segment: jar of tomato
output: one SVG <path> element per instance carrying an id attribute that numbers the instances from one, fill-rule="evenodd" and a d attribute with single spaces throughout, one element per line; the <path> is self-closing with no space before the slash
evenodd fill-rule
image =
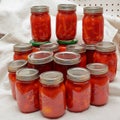
<path id="1" fill-rule="evenodd" d="M 66 96 L 67 102 L 66 100 L 67 104 L 68 110 L 74 112 L 81 112 L 89 108 L 90 104 L 91 92 L 91 87 L 89 79 L 90 81 L 90 73 L 87 69 L 78 67 L 75 68 L 72 68 L 67 71 L 67 80 L 65 84 L 66 86 L 66 92 L 67 98 Z"/>
<path id="2" fill-rule="evenodd" d="M 40 84 L 39 95 L 41 107 L 41 111 L 44 116 L 50 118 L 57 118 L 61 116 L 65 113 L 66 105 L 66 101 L 65 97 L 66 99 L 65 92 L 65 87 L 63 83 L 63 74 L 61 72 L 55 71 L 47 71 L 49 72 L 45 72 L 41 74 L 40 75 Z"/>
<path id="3" fill-rule="evenodd" d="M 58 39 L 61 40 L 65 41 L 69 41 L 75 38 L 76 33 L 77 17 L 75 12 L 76 10 L 76 5 L 72 4 L 59 4 L 58 7 L 58 13 L 56 17 L 56 34 Z"/>
<path id="4" fill-rule="evenodd" d="M 80 55 L 79 54 L 74 52 L 70 52 L 66 51 L 67 52 L 59 52 L 54 55 L 54 68 L 57 72 L 58 71 L 62 72 L 64 76 L 64 80 L 66 80 L 67 70 L 70 68 L 74 67 L 78 67 L 80 62 Z"/>
<path id="5" fill-rule="evenodd" d="M 102 14 L 103 12 L 103 8 L 101 7 L 85 7 L 84 10 L 84 16 L 82 22 L 82 31 L 83 31 L 82 33 L 84 42 L 87 44 L 94 44 L 98 42 L 101 42 L 103 40 L 104 34 L 104 19 Z"/>
<path id="6" fill-rule="evenodd" d="M 31 68 L 37 69 L 39 72 L 40 73 L 52 70 L 53 68 L 53 52 L 47 51 L 38 51 L 40 52 L 35 52 L 30 54 L 28 57 L 28 67 Z"/>
<path id="7" fill-rule="evenodd" d="M 16 80 L 17 78 L 15 89 L 16 87 L 16 98 L 18 106 L 20 111 L 24 113 L 28 113 L 33 112 L 39 110 L 39 76 L 38 72 L 39 74 L 38 70 L 34 69 L 26 68 L 22 69 L 21 69 L 16 72 Z"/>
<path id="8" fill-rule="evenodd" d="M 32 37 L 34 41 L 39 42 L 45 42 L 50 40 L 51 34 L 51 21 L 49 13 L 49 7 L 47 6 L 33 6 L 31 9 L 31 27 Z"/>
<path id="9" fill-rule="evenodd" d="M 93 63 L 93 56 L 95 52 L 96 47 L 95 46 L 94 44 L 88 45 L 87 43 L 86 46 L 86 54 L 87 60 L 87 64 L 92 63 Z"/>
<path id="10" fill-rule="evenodd" d="M 78 66 L 82 67 L 86 67 L 86 49 L 85 45 L 81 44 L 82 45 L 77 44 L 73 45 L 68 45 L 66 49 L 67 49 L 67 51 L 79 53 L 77 54 L 80 54 L 81 58 L 80 61 L 80 65 Z"/>
<path id="11" fill-rule="evenodd" d="M 91 89 L 92 87 L 91 92 L 91 104 L 96 106 L 100 106 L 104 105 L 108 102 L 109 90 L 109 81 L 107 73 L 108 73 L 108 66 L 104 64 L 100 63 L 91 63 L 87 65 L 87 67 L 91 74 L 91 80 L 90 78 L 91 85 Z"/>
<path id="12" fill-rule="evenodd" d="M 19 44 L 15 44 L 14 47 L 14 54 L 13 58 L 14 60 L 18 60 L 22 59 L 27 60 L 28 58 L 28 56 L 31 52 L 32 54 L 32 45 L 28 43 L 21 43 Z"/>
<path id="13" fill-rule="evenodd" d="M 109 80 L 111 83 L 114 79 L 116 74 L 117 68 L 117 61 L 116 48 L 115 44 L 111 42 L 100 42 L 102 43 L 97 43 L 96 46 L 96 51 L 94 55 L 94 62 L 98 62 L 103 63 L 108 65 L 109 70 L 108 74 L 109 78 Z"/>
<path id="14" fill-rule="evenodd" d="M 9 71 L 8 76 L 9 80 L 12 93 L 13 98 L 16 99 L 15 85 L 16 81 L 16 71 L 19 69 L 27 66 L 27 61 L 25 60 L 17 60 L 10 62 L 8 65 L 8 73 Z"/>

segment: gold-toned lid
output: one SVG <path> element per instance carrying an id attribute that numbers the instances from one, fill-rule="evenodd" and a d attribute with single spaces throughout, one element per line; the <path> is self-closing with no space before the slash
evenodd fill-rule
<path id="1" fill-rule="evenodd" d="M 47 6 L 42 5 L 44 6 L 34 6 L 31 8 L 31 12 L 34 13 L 39 13 L 48 12 L 49 11 L 49 7 Z"/>
<path id="2" fill-rule="evenodd" d="M 58 10 L 67 11 L 76 11 L 76 5 L 72 4 L 59 4 L 58 6 Z"/>

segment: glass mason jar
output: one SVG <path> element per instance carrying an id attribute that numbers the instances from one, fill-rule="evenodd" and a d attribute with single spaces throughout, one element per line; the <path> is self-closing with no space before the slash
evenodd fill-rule
<path id="1" fill-rule="evenodd" d="M 49 13 L 49 7 L 47 6 L 33 6 L 31 9 L 31 27 L 32 37 L 34 41 L 39 42 L 45 42 L 50 40 L 51 34 L 51 21 Z"/>
<path id="2" fill-rule="evenodd" d="M 56 35 L 59 40 L 68 41 L 74 39 L 76 34 L 76 33 L 77 17 L 75 12 L 76 10 L 76 5 L 70 4 L 59 4 L 58 7 L 58 13 L 56 17 Z"/>
<path id="3" fill-rule="evenodd" d="M 38 70 L 34 69 L 26 68 L 22 69 L 21 69 L 16 72 L 16 80 L 17 78 L 15 89 L 16 87 L 16 98 L 18 106 L 20 111 L 24 113 L 28 113 L 33 112 L 39 110 L 39 76 L 38 72 L 39 74 Z"/>
<path id="4" fill-rule="evenodd" d="M 80 55 L 78 53 L 72 52 L 67 52 L 69 51 L 65 52 L 59 52 L 54 55 L 54 68 L 57 72 L 58 71 L 62 72 L 64 76 L 64 80 L 66 80 L 67 70 L 70 68 L 74 67 L 78 67 L 80 62 Z"/>
<path id="5" fill-rule="evenodd" d="M 115 44 L 111 42 L 100 42 L 102 43 L 97 43 L 96 46 L 96 51 L 94 55 L 94 62 L 98 62 L 103 63 L 108 65 L 109 70 L 108 74 L 109 78 L 109 80 L 111 83 L 114 79 L 116 74 L 117 68 L 117 61 L 116 48 Z"/>
<path id="6" fill-rule="evenodd" d="M 53 52 L 47 51 L 38 51 L 40 52 L 35 52 L 30 54 L 28 57 L 28 67 L 31 68 L 37 69 L 39 72 L 40 73 L 45 72 L 51 70 L 53 70 Z"/>
<path id="7" fill-rule="evenodd" d="M 8 76 L 9 80 L 12 93 L 13 98 L 16 99 L 15 85 L 16 81 L 16 71 L 21 68 L 23 68 L 27 66 L 27 61 L 25 60 L 17 60 L 10 62 L 8 65 L 8 73 L 9 71 Z"/>
<path id="8" fill-rule="evenodd" d="M 15 44 L 14 47 L 14 53 L 13 58 L 14 60 L 18 60 L 22 59 L 27 60 L 28 58 L 28 56 L 31 52 L 32 54 L 32 45 L 28 43 L 21 43 L 19 44 Z"/>
<path id="9" fill-rule="evenodd" d="M 66 49 L 67 49 L 67 51 L 79 53 L 77 54 L 80 54 L 81 58 L 80 59 L 80 65 L 78 66 L 82 67 L 86 67 L 86 49 L 85 45 L 81 44 L 82 45 L 77 44 L 73 45 L 68 45 Z"/>
<path id="10" fill-rule="evenodd" d="M 93 58 L 95 51 L 96 48 L 94 44 L 92 45 L 87 45 L 86 43 L 86 54 L 87 60 L 87 64 L 92 63 L 93 63 Z"/>
<path id="11" fill-rule="evenodd" d="M 91 74 L 91 80 L 90 78 L 91 85 L 91 89 L 92 87 L 91 92 L 91 104 L 96 106 L 100 106 L 104 105 L 108 102 L 109 90 L 109 81 L 107 73 L 108 73 L 108 66 L 104 64 L 100 63 L 91 63 L 87 65 L 87 67 Z"/>
<path id="12" fill-rule="evenodd" d="M 47 43 L 45 44 L 44 44 L 40 46 L 40 50 L 45 51 L 53 51 L 51 52 L 55 53 L 59 51 L 59 45 L 56 43 Z"/>
<path id="13" fill-rule="evenodd" d="M 63 81 L 63 74 L 61 72 L 55 71 L 47 71 L 49 72 L 45 72 L 41 74 L 40 75 L 40 81 L 39 98 L 41 107 L 41 111 L 44 116 L 50 118 L 57 118 L 61 116 L 65 113 L 66 105 L 66 100 L 65 87 Z"/>
<path id="14" fill-rule="evenodd" d="M 91 87 L 89 79 L 90 81 L 90 73 L 87 69 L 78 67 L 75 68 L 72 68 L 67 71 L 67 80 L 65 86 L 66 84 L 66 96 L 67 102 L 66 100 L 67 104 L 68 110 L 74 112 L 81 112 L 89 108 L 90 104 L 91 92 Z"/>
<path id="15" fill-rule="evenodd" d="M 98 42 L 101 42 L 103 40 L 104 34 L 104 19 L 102 14 L 103 12 L 103 8 L 101 7 L 85 7 L 84 10 L 84 16 L 82 22 L 82 33 L 83 39 L 86 44 L 94 44 Z"/>

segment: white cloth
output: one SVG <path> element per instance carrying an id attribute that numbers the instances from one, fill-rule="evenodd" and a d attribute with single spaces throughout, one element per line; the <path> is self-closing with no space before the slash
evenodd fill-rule
<path id="1" fill-rule="evenodd" d="M 54 42 L 56 41 L 55 30 L 55 16 L 57 12 L 57 5 L 61 3 L 71 3 L 71 2 L 64 0 L 11 0 L 1 0 L 0 7 L 0 33 L 7 33 L 7 35 L 0 40 L 0 119 L 3 120 L 38 120 L 42 119 L 43 120 L 47 120 L 40 113 L 39 111 L 37 112 L 32 113 L 28 114 L 24 114 L 19 111 L 16 103 L 17 102 L 12 99 L 8 78 L 7 73 L 7 66 L 9 62 L 13 59 L 13 45 L 16 43 L 25 42 L 29 42 L 31 38 L 30 21 L 30 7 L 34 5 L 48 5 L 50 8 L 50 12 L 52 24 L 52 34 L 51 41 Z M 100 107 L 96 107 L 92 106 L 87 110 L 81 113 L 73 113 L 66 111 L 66 113 L 62 118 L 61 116 L 60 120 L 74 120 L 72 119 L 79 120 L 120 120 L 120 113 L 119 115 L 120 107 L 120 72 L 118 68 L 118 73 L 117 73 L 115 81 L 112 83 L 110 83 L 110 95 L 108 104 L 104 106 Z M 120 20 L 116 18 L 112 18 L 108 16 L 105 16 L 105 27 L 104 40 L 107 41 L 113 41 L 113 38 L 115 42 L 119 43 L 120 37 L 118 33 L 117 34 L 120 24 Z M 81 19 L 82 17 L 82 7 L 78 6 L 77 7 L 77 14 L 78 16 L 77 33 L 76 37 L 79 41 L 79 43 L 82 43 L 82 35 L 81 37 L 82 29 L 81 25 L 82 21 Z"/>

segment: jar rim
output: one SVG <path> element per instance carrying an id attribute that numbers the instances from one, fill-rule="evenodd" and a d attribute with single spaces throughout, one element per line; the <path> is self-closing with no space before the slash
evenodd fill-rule
<path id="1" fill-rule="evenodd" d="M 89 44 L 91 45 L 86 44 L 86 50 L 95 50 L 96 49 L 95 44 Z"/>
<path id="2" fill-rule="evenodd" d="M 40 5 L 42 6 L 32 6 L 31 9 L 31 13 L 39 13 L 48 12 L 49 11 L 49 7 L 45 5 Z"/>
<path id="3" fill-rule="evenodd" d="M 76 5 L 74 4 L 59 4 L 58 6 L 58 10 L 67 11 L 76 11 Z"/>

